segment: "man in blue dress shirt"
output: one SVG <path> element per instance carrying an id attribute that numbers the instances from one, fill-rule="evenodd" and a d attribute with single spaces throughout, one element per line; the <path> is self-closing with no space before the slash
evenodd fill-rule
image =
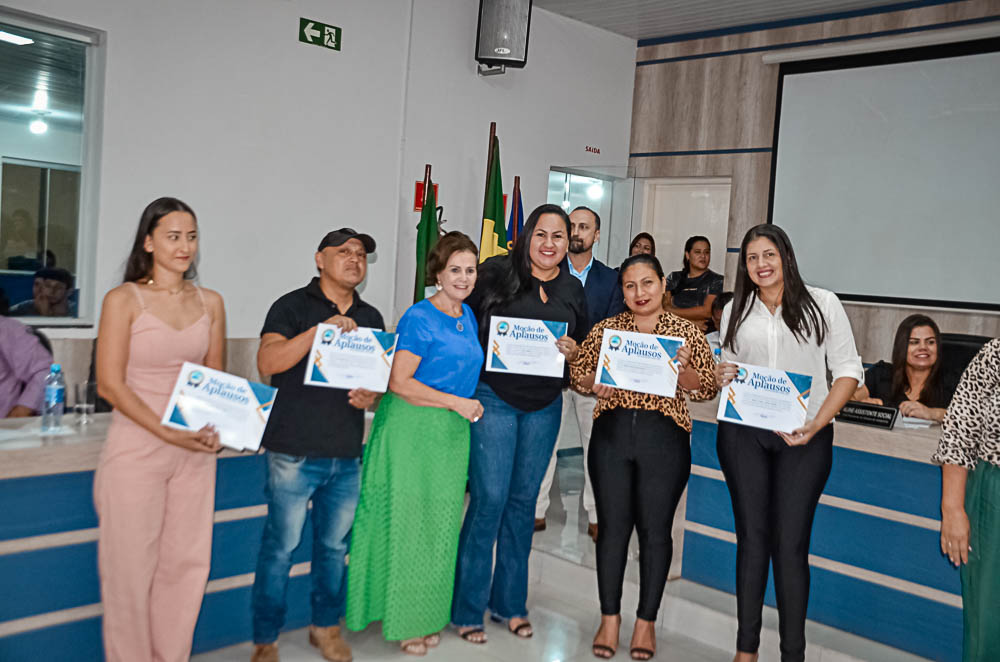
<path id="1" fill-rule="evenodd" d="M 563 266 L 584 285 L 588 311 L 588 329 L 598 322 L 623 312 L 625 308 L 617 272 L 593 257 L 593 246 L 600 238 L 600 217 L 596 212 L 586 206 L 579 206 L 570 213 L 571 235 L 568 255 Z M 581 394 L 568 387 L 564 392 L 563 407 L 573 409 L 579 426 L 584 456 L 584 489 L 582 494 L 583 504 L 588 514 L 588 533 L 595 541 L 597 533 L 597 514 L 593 492 L 586 469 L 586 455 L 588 451 L 596 400 L 595 396 Z M 535 530 L 543 530 L 545 526 L 545 515 L 550 502 L 549 495 L 556 466 L 555 450 L 540 488 L 536 507 Z"/>

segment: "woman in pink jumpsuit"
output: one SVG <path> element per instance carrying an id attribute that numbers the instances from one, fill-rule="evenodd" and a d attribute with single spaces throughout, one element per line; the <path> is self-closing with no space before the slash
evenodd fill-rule
<path id="1" fill-rule="evenodd" d="M 97 343 L 98 392 L 114 405 L 112 421 L 95 476 L 94 497 L 99 520 L 98 559 L 102 592 L 105 657 L 108 662 L 180 662 L 189 658 L 194 630 L 210 568 L 218 433 L 209 427 L 195 432 L 165 428 L 160 422 L 182 363 L 188 361 L 222 370 L 225 346 L 225 313 L 221 296 L 191 284 L 198 244 L 196 217 L 190 207 L 175 198 L 160 198 L 151 203 L 143 212 L 122 285 L 110 291 L 104 299 Z"/>

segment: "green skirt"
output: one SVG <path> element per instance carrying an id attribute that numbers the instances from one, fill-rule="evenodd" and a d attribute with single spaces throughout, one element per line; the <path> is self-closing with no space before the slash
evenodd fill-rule
<path id="1" fill-rule="evenodd" d="M 449 621 L 469 459 L 470 433 L 468 420 L 442 408 L 413 406 L 390 392 L 384 396 L 376 413 L 364 454 L 361 491 L 353 528 L 349 559 L 346 624 L 351 630 L 361 630 L 374 621 L 381 620 L 386 640 L 404 640 L 441 631 Z"/>
<path id="2" fill-rule="evenodd" d="M 981 460 L 968 476 L 965 505 L 970 523 L 970 543 L 969 562 L 961 568 L 964 626 L 963 662 L 994 662 L 1000 659 L 1000 559 L 1000 468 Z"/>

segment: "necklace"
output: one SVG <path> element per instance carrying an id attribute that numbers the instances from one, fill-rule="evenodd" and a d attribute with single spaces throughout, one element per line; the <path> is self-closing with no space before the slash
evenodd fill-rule
<path id="1" fill-rule="evenodd" d="M 171 295 L 175 295 L 179 294 L 183 291 L 185 287 L 183 283 L 182 283 L 180 288 L 175 291 L 167 287 L 159 288 Z M 146 281 L 146 284 L 152 286 L 156 285 L 155 281 L 151 278 Z"/>

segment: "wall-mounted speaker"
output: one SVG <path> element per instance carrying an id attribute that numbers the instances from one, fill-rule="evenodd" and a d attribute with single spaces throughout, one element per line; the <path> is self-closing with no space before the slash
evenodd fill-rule
<path id="1" fill-rule="evenodd" d="M 524 67 L 526 62 L 532 0 L 480 0 L 476 48 L 476 60 L 480 63 L 493 66 Z"/>

